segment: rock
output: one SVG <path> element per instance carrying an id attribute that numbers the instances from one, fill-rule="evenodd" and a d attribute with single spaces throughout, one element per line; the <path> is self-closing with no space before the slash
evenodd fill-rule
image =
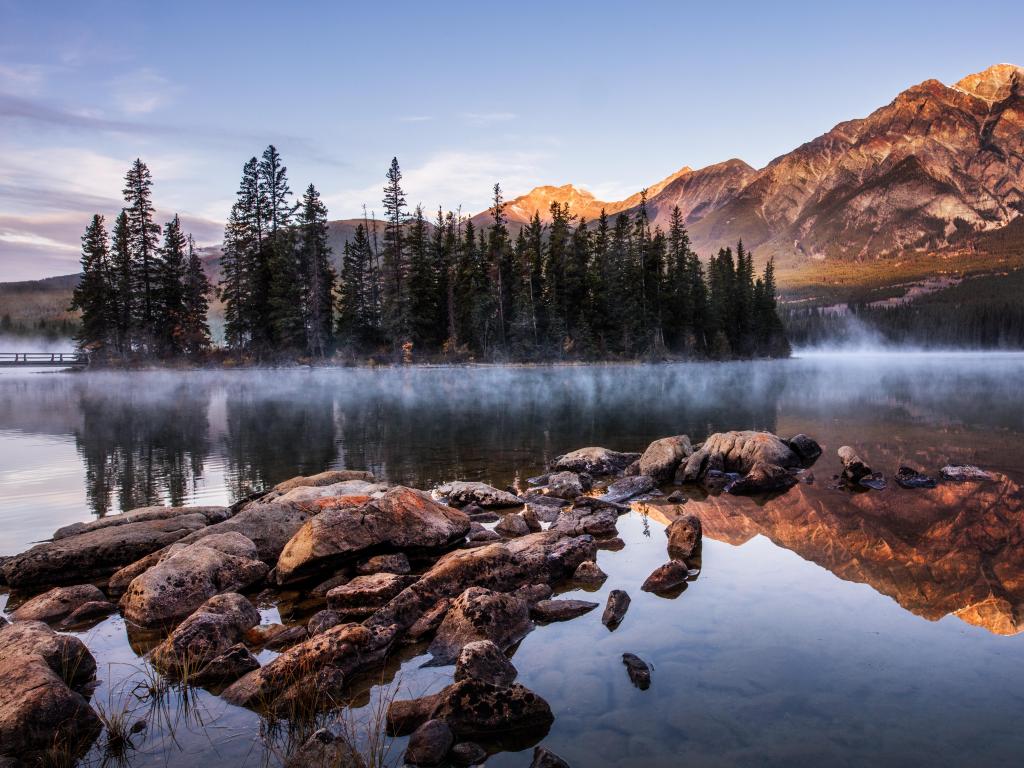
<path id="1" fill-rule="evenodd" d="M 543 474 L 538 476 L 528 477 L 526 480 L 527 484 L 534 487 L 547 485 L 549 474 Z"/>
<path id="2" fill-rule="evenodd" d="M 632 477 L 640 474 L 640 460 L 638 459 L 629 464 L 622 472 L 623 476 Z"/>
<path id="3" fill-rule="evenodd" d="M 750 431 L 733 431 L 711 435 L 703 444 L 701 450 L 697 453 L 705 452 L 710 456 L 717 456 L 721 458 L 723 471 L 747 474 L 756 463 L 772 464 L 786 468 L 794 468 L 802 465 L 801 459 L 793 449 L 778 437 L 768 432 Z"/>
<path id="4" fill-rule="evenodd" d="M 680 490 L 675 490 L 666 497 L 666 500 L 671 503 L 680 504 L 686 503 L 688 500 L 687 496 Z"/>
<path id="5" fill-rule="evenodd" d="M 573 599 L 560 599 L 556 600 L 541 600 L 530 609 L 530 616 L 535 620 L 549 623 L 554 622 L 571 620 L 585 614 L 598 607 L 598 603 Z"/>
<path id="6" fill-rule="evenodd" d="M 273 704 L 276 711 L 287 712 L 291 702 L 308 700 L 312 692 L 318 692 L 319 673 L 327 672 L 341 680 L 348 680 L 356 673 L 380 664 L 392 647 L 397 634 L 393 627 L 371 627 L 353 623 L 346 623 L 329 629 L 289 648 L 259 669 L 249 673 L 228 687 L 221 695 L 226 701 L 239 706 L 258 707 Z"/>
<path id="7" fill-rule="evenodd" d="M 589 482 L 586 489 L 580 475 L 574 472 L 565 471 L 549 474 L 546 489 L 546 495 L 565 500 L 573 500 L 589 489 Z"/>
<path id="8" fill-rule="evenodd" d="M 449 754 L 449 758 L 454 765 L 461 766 L 469 766 L 478 765 L 484 762 L 488 755 L 487 751 L 481 746 L 474 742 L 462 742 L 454 746 Z"/>
<path id="9" fill-rule="evenodd" d="M 534 517 L 539 521 L 545 523 L 551 523 L 557 520 L 561 510 L 569 504 L 564 500 L 551 498 L 550 500 L 558 503 L 552 504 L 546 502 L 542 503 L 537 501 L 528 501 L 524 507 L 523 516 L 529 523 L 528 514 Z"/>
<path id="10" fill-rule="evenodd" d="M 488 543 L 502 540 L 503 537 L 495 531 L 487 529 L 474 522 L 470 526 L 479 526 L 475 529 L 471 528 L 469 535 L 469 541 L 474 542 L 479 542 Z"/>
<path id="11" fill-rule="evenodd" d="M 669 591 L 686 583 L 688 576 L 688 568 L 685 562 L 678 560 L 672 560 L 655 569 L 644 582 L 641 589 L 646 592 L 660 593 Z"/>
<path id="12" fill-rule="evenodd" d="M 665 483 L 672 480 L 681 461 L 694 453 L 687 435 L 677 435 L 656 440 L 651 443 L 640 457 L 637 469 L 637 474 L 651 476 L 656 483 Z"/>
<path id="13" fill-rule="evenodd" d="M 279 494 L 283 494 L 300 487 L 318 487 L 334 485 L 338 483 L 350 481 L 359 481 L 370 482 L 375 481 L 372 473 L 366 471 L 352 470 L 329 470 L 309 476 L 298 476 L 277 484 L 271 491 Z"/>
<path id="14" fill-rule="evenodd" d="M 655 482 L 652 477 L 645 475 L 638 475 L 633 477 L 624 477 L 612 483 L 598 499 L 604 501 L 616 504 L 624 502 L 634 497 L 645 493 L 655 488 Z"/>
<path id="15" fill-rule="evenodd" d="M 886 482 L 882 474 L 878 472 L 872 472 L 872 473 L 859 479 L 858 484 L 863 487 L 875 490 L 884 490 L 887 486 Z"/>
<path id="16" fill-rule="evenodd" d="M 756 462 L 748 473 L 726 484 L 723 490 L 734 495 L 746 495 L 786 490 L 798 482 L 793 473 L 778 465 Z"/>
<path id="17" fill-rule="evenodd" d="M 576 581 L 590 585 L 601 585 L 607 578 L 607 574 L 599 567 L 595 561 L 585 561 L 578 566 L 572 577 Z"/>
<path id="18" fill-rule="evenodd" d="M 512 684 L 517 676 L 517 670 L 501 649 L 490 640 L 469 642 L 461 649 L 456 660 L 456 666 L 454 676 L 454 680 L 472 679 L 481 680 L 497 686 L 506 687 Z"/>
<path id="19" fill-rule="evenodd" d="M 462 648 L 468 643 L 478 640 L 490 640 L 502 650 L 506 650 L 534 629 L 529 617 L 529 606 L 525 601 L 508 594 L 496 592 L 482 587 L 469 587 L 453 601 L 428 650 L 433 655 L 436 662 L 442 664 L 454 662 Z"/>
<path id="20" fill-rule="evenodd" d="M 290 627 L 284 627 L 282 630 L 275 633 L 266 640 L 263 647 L 268 650 L 276 651 L 280 651 L 293 646 L 307 639 L 308 637 L 308 632 L 305 626 L 294 626 Z"/>
<path id="21" fill-rule="evenodd" d="M 857 483 L 864 477 L 872 474 L 872 470 L 856 453 L 852 447 L 844 445 L 839 448 L 837 452 L 844 468 L 843 473 L 843 478 L 852 483 Z"/>
<path id="22" fill-rule="evenodd" d="M 467 507 L 462 510 L 469 516 L 471 521 L 476 522 L 481 524 L 486 523 L 491 523 L 496 522 L 501 519 L 502 515 L 492 511 L 483 511 L 472 513 L 467 512 L 471 507 Z"/>
<path id="23" fill-rule="evenodd" d="M 627 669 L 628 674 L 633 685 L 641 690 L 646 690 L 650 687 L 651 679 L 650 669 L 647 663 L 632 653 L 623 653 L 622 660 Z"/>
<path id="24" fill-rule="evenodd" d="M 342 734 L 339 728 L 335 726 L 322 728 L 316 731 L 292 754 L 284 760 L 284 768 L 365 768 L 365 763 L 362 757 L 355 751 Z"/>
<path id="25" fill-rule="evenodd" d="M 804 467 L 811 467 L 821 455 L 822 450 L 819 444 L 807 435 L 801 433 L 794 436 L 785 442 L 796 454 Z"/>
<path id="26" fill-rule="evenodd" d="M 26 621 L 0 626 L 0 753 L 24 758 L 26 752 L 45 749 L 57 742 L 69 745 L 76 751 L 87 744 L 101 729 L 100 721 L 83 694 L 95 677 L 96 662 L 84 644 L 73 636 L 57 634 L 43 622 Z"/>
<path id="27" fill-rule="evenodd" d="M 533 506 L 525 506 L 520 514 L 526 523 L 531 532 L 536 532 L 543 529 L 542 523 Z"/>
<path id="28" fill-rule="evenodd" d="M 270 565 L 276 563 L 285 545 L 301 528 L 305 523 L 322 509 L 323 505 L 328 503 L 338 505 L 345 503 L 356 505 L 365 501 L 365 496 L 342 499 L 333 499 L 302 503 L 279 501 L 268 502 L 264 499 L 257 503 L 251 504 L 233 517 L 185 537 L 181 542 L 186 544 L 197 541 L 204 536 L 233 532 L 239 533 L 252 541 L 256 546 L 259 558 Z"/>
<path id="29" fill-rule="evenodd" d="M 554 462 L 552 469 L 579 473 L 583 472 L 593 475 L 607 475 L 620 473 L 631 463 L 640 458 L 640 454 L 616 452 L 602 447 L 585 447 L 557 457 Z"/>
<path id="30" fill-rule="evenodd" d="M 577 535 L 588 534 L 596 536 L 607 536 L 617 532 L 617 526 L 618 514 L 614 509 L 606 507 L 595 509 L 584 507 L 573 507 L 572 509 L 563 511 L 552 527 L 555 530 L 563 532 L 568 535 Z"/>
<path id="31" fill-rule="evenodd" d="M 469 529 L 469 518 L 462 512 L 436 502 L 422 491 L 396 486 L 381 497 L 354 508 L 348 504 L 326 509 L 307 521 L 284 547 L 276 568 L 278 582 L 284 584 L 296 581 L 322 571 L 335 568 L 371 549 L 391 548 L 411 551 L 444 549 L 464 539 Z"/>
<path id="32" fill-rule="evenodd" d="M 386 714 L 386 721 L 387 733 L 392 736 L 402 736 L 410 734 L 421 725 L 430 719 L 440 700 L 440 692 L 410 700 L 394 700 L 388 706 Z"/>
<path id="33" fill-rule="evenodd" d="M 330 609 L 324 609 L 314 614 L 307 623 L 307 631 L 309 636 L 313 636 L 330 628 L 346 622 L 348 620 L 338 612 Z"/>
<path id="34" fill-rule="evenodd" d="M 342 586 L 331 589 L 326 595 L 328 607 L 343 617 L 366 617 L 388 602 L 403 590 L 418 579 L 414 576 L 404 576 L 388 573 L 379 573 L 374 575 L 358 576 Z"/>
<path id="35" fill-rule="evenodd" d="M 427 636 L 435 633 L 449 610 L 452 600 L 448 598 L 442 598 L 438 603 L 424 613 L 408 630 L 404 639 L 408 642 L 417 642 Z"/>
<path id="36" fill-rule="evenodd" d="M 557 755 L 544 747 L 538 746 L 534 749 L 532 762 L 528 768 L 570 768 L 569 764 Z"/>
<path id="37" fill-rule="evenodd" d="M 64 629 L 80 627 L 85 624 L 89 624 L 105 618 L 117 610 L 116 605 L 106 600 L 88 601 L 81 605 L 59 623 L 60 628 Z"/>
<path id="38" fill-rule="evenodd" d="M 911 489 L 934 488 L 937 484 L 934 478 L 918 472 L 910 467 L 905 466 L 901 466 L 898 470 L 895 477 L 897 484 L 906 489 Z"/>
<path id="39" fill-rule="evenodd" d="M 495 531 L 507 537 L 517 537 L 526 535 L 530 533 L 529 527 L 525 519 L 519 513 L 512 513 L 504 516 L 495 527 Z"/>
<path id="40" fill-rule="evenodd" d="M 615 537 L 611 538 L 605 538 L 596 540 L 596 548 L 601 550 L 614 551 L 619 551 L 625 548 L 625 542 L 619 537 Z"/>
<path id="41" fill-rule="evenodd" d="M 630 603 L 630 598 L 625 591 L 615 589 L 611 591 L 608 596 L 607 603 L 602 616 L 602 623 L 611 630 L 615 628 L 622 622 Z"/>
<path id="42" fill-rule="evenodd" d="M 381 483 L 373 483 L 360 480 L 350 480 L 330 485 L 313 487 L 301 487 L 293 489 L 281 495 L 271 494 L 260 500 L 259 505 L 266 505 L 269 500 L 279 505 L 301 506 L 312 509 L 321 504 L 336 506 L 339 499 L 345 499 L 353 505 L 364 503 L 372 499 L 379 498 L 388 490 L 388 485 Z"/>
<path id="43" fill-rule="evenodd" d="M 547 732 L 554 720 L 550 707 L 544 699 L 520 684 L 514 683 L 508 687 L 496 686 L 480 680 L 466 679 L 456 682 L 441 691 L 431 717 L 445 721 L 459 740 L 503 737 L 518 732 Z"/>
<path id="44" fill-rule="evenodd" d="M 723 471 L 712 469 L 706 470 L 700 482 L 704 489 L 709 492 L 717 492 L 725 489 L 726 487 L 740 479 L 741 475 L 737 473 L 728 473 Z"/>
<path id="45" fill-rule="evenodd" d="M 36 545 L 25 552 L 8 558 L 3 565 L 4 580 L 13 588 L 30 589 L 46 586 L 80 583 L 109 576 L 120 568 L 178 541 L 223 519 L 228 511 L 222 507 L 160 507 L 137 510 L 63 528 L 58 531 L 59 537 Z"/>
<path id="46" fill-rule="evenodd" d="M 191 678 L 194 673 L 201 673 L 206 665 L 241 641 L 247 630 L 259 623 L 260 614 L 248 599 L 238 593 L 228 593 L 211 597 L 186 619 L 159 645 L 152 651 L 151 658 L 155 666 L 162 671 L 176 676 L 184 674 Z"/>
<path id="47" fill-rule="evenodd" d="M 422 724 L 410 736 L 404 759 L 406 763 L 415 766 L 434 766 L 440 764 L 447 755 L 454 742 L 454 736 L 448 725 L 443 720 L 433 719 Z"/>
<path id="48" fill-rule="evenodd" d="M 548 599 L 552 596 L 553 592 L 552 588 L 546 584 L 531 584 L 519 588 L 509 593 L 518 598 L 523 600 L 531 607 L 540 601 Z"/>
<path id="49" fill-rule="evenodd" d="M 322 582 L 308 592 L 312 597 L 321 597 L 325 598 L 327 593 L 334 588 L 346 584 L 352 579 L 352 573 L 347 569 Z"/>
<path id="50" fill-rule="evenodd" d="M 374 556 L 356 565 L 356 573 L 363 575 L 367 575 L 379 573 L 388 573 L 404 575 L 411 573 L 411 566 L 407 557 L 403 552 Z"/>
<path id="51" fill-rule="evenodd" d="M 188 683 L 192 685 L 207 686 L 217 686 L 227 684 L 260 667 L 259 661 L 243 643 L 237 643 L 212 659 L 197 672 L 188 676 Z"/>
<path id="52" fill-rule="evenodd" d="M 700 549 L 702 537 L 702 527 L 700 519 L 694 514 L 686 514 L 675 519 L 666 527 L 665 532 L 668 539 L 668 550 L 671 557 L 687 560 L 694 556 Z"/>
<path id="53" fill-rule="evenodd" d="M 99 588 L 91 584 L 83 584 L 75 586 L 57 587 L 34 597 L 19 606 L 10 616 L 15 621 L 42 621 L 48 623 L 56 623 L 68 616 L 85 603 L 94 602 L 107 603 L 105 596 Z"/>
<path id="54" fill-rule="evenodd" d="M 940 474 L 943 479 L 949 481 L 957 482 L 980 481 L 992 479 L 992 475 L 976 466 L 970 465 L 947 465 L 940 470 Z"/>
<path id="55" fill-rule="evenodd" d="M 267 565 L 258 559 L 255 544 L 239 533 L 233 532 L 208 536 L 193 544 L 177 544 L 169 548 L 160 562 L 135 578 L 120 601 L 125 618 L 142 628 L 170 627 L 196 610 L 203 602 L 217 594 L 236 591 L 251 586 L 264 578 L 268 570 Z"/>
<path id="56" fill-rule="evenodd" d="M 445 500 L 455 506 L 463 506 L 473 504 L 484 509 L 519 506 L 524 502 L 516 495 L 493 487 L 481 482 L 456 481 L 443 484 L 434 490 L 433 494 L 436 498 Z"/>

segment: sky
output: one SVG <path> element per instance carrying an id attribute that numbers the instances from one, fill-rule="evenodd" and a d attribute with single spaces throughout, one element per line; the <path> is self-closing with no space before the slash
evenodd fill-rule
<path id="1" fill-rule="evenodd" d="M 1024 2 L 1004 2 L 714 3 L 664 2 L 370 3 L 152 2 L 0 0 L 0 282 L 77 272 L 81 234 L 93 212 L 112 219 L 120 209 L 124 172 L 137 156 L 150 165 L 160 221 L 178 213 L 201 245 L 219 242 L 244 162 L 273 142 L 283 154 L 294 193 L 314 182 L 335 219 L 380 210 L 382 184 L 392 155 L 399 158 L 409 203 L 473 213 L 486 209 L 492 185 L 500 181 L 508 199 L 541 184 L 575 183 L 604 200 L 619 200 L 687 165 L 695 168 L 737 156 L 758 168 L 847 119 L 864 116 L 909 86 L 933 77 L 949 84 L 998 62 L 1024 63 Z"/>

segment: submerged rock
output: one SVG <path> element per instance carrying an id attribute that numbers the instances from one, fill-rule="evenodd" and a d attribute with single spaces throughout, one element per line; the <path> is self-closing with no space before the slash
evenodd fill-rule
<path id="1" fill-rule="evenodd" d="M 439 664 L 454 662 L 463 647 L 468 643 L 480 640 L 489 640 L 504 651 L 520 640 L 533 629 L 527 602 L 510 594 L 496 592 L 480 587 L 470 587 L 453 601 L 428 650 Z"/>
<path id="2" fill-rule="evenodd" d="M 381 497 L 359 505 L 346 503 L 326 509 L 307 521 L 285 546 L 278 561 L 276 571 L 278 582 L 282 584 L 290 583 L 343 564 L 372 549 L 390 548 L 411 551 L 444 549 L 463 539 L 468 532 L 470 520 L 464 513 L 439 503 L 422 491 L 396 486 Z"/>
<path id="3" fill-rule="evenodd" d="M 976 466 L 970 465 L 947 465 L 940 470 L 940 474 L 943 479 L 948 481 L 959 482 L 980 481 L 992 479 L 992 475 Z"/>
<path id="4" fill-rule="evenodd" d="M 625 591 L 616 589 L 611 591 L 608 596 L 607 602 L 602 617 L 602 623 L 610 629 L 615 629 L 622 621 L 627 611 L 631 601 L 628 595 Z"/>
<path id="5" fill-rule="evenodd" d="M 641 587 L 642 591 L 657 593 L 667 592 L 685 584 L 688 578 L 689 570 L 685 562 L 678 560 L 672 560 L 655 569 L 647 578 Z"/>
<path id="6" fill-rule="evenodd" d="M 558 471 L 568 471 L 593 475 L 607 475 L 621 473 L 627 466 L 640 457 L 638 453 L 625 453 L 614 451 L 601 447 L 585 447 L 557 457 L 553 463 L 552 469 Z"/>
<path id="7" fill-rule="evenodd" d="M 57 587 L 34 597 L 23 603 L 11 613 L 11 618 L 16 621 L 42 621 L 46 623 L 57 623 L 69 616 L 86 603 L 102 603 L 113 608 L 99 588 L 91 584 L 83 584 L 75 586 Z"/>
<path id="8" fill-rule="evenodd" d="M 878 472 L 872 472 L 872 473 L 859 479 L 858 484 L 863 487 L 875 490 L 884 490 L 887 486 L 886 482 L 882 474 Z"/>
<path id="9" fill-rule="evenodd" d="M 590 585 L 598 585 L 603 583 L 607 578 L 607 574 L 593 561 L 585 561 L 579 565 L 573 575 L 573 580 Z"/>
<path id="10" fill-rule="evenodd" d="M 935 478 L 929 476 L 918 472 L 911 467 L 901 466 L 898 470 L 895 477 L 897 484 L 906 489 L 936 488 L 937 483 Z"/>
<path id="11" fill-rule="evenodd" d="M 650 669 L 647 663 L 634 654 L 630 653 L 622 653 L 622 659 L 623 663 L 626 667 L 628 674 L 633 685 L 641 690 L 646 690 L 650 687 L 651 679 Z"/>
<path id="12" fill-rule="evenodd" d="M 120 602 L 126 619 L 141 627 L 154 628 L 171 626 L 195 611 L 203 602 L 217 594 L 237 591 L 261 581 L 268 571 L 267 565 L 258 559 L 255 545 L 241 534 L 235 532 L 208 536 L 193 544 L 171 546 L 161 561 L 132 580 Z"/>
<path id="13" fill-rule="evenodd" d="M 524 502 L 521 498 L 507 491 L 501 490 L 482 482 L 454 481 L 442 485 L 435 489 L 434 494 L 437 498 L 442 499 L 455 506 L 462 506 L 473 504 L 485 509 L 519 506 Z"/>
<path id="14" fill-rule="evenodd" d="M 36 545 L 25 552 L 6 559 L 2 566 L 4 579 L 11 587 L 31 589 L 46 586 L 80 583 L 106 577 L 123 567 L 224 519 L 229 514 L 225 507 L 147 507 L 85 523 L 77 523 L 58 530 L 53 540 Z"/>
<path id="15" fill-rule="evenodd" d="M 460 766 L 469 766 L 482 764 L 486 759 L 488 755 L 487 751 L 481 746 L 475 742 L 462 742 L 454 746 L 449 753 L 449 757 L 453 764 Z"/>
<path id="16" fill-rule="evenodd" d="M 625 477 L 618 480 L 609 485 L 605 493 L 597 499 L 615 504 L 624 502 L 634 497 L 648 492 L 655 488 L 656 484 L 653 478 L 647 475 L 638 475 L 633 477 Z"/>
<path id="17" fill-rule="evenodd" d="M 490 640 L 467 642 L 457 656 L 454 680 L 474 679 L 505 687 L 513 683 L 518 673 L 514 666 L 501 649 Z"/>
<path id="18" fill-rule="evenodd" d="M 555 622 L 571 620 L 587 613 L 598 607 L 598 603 L 573 599 L 549 599 L 540 601 L 531 607 L 530 614 L 533 619 L 544 622 Z"/>
<path id="19" fill-rule="evenodd" d="M 451 729 L 443 720 L 433 719 L 422 724 L 410 736 L 404 758 L 407 764 L 415 766 L 432 766 L 439 765 L 447 755 L 454 742 L 454 736 Z"/>
<path id="20" fill-rule="evenodd" d="M 653 478 L 656 483 L 666 483 L 672 480 L 681 462 L 692 454 L 693 450 L 688 435 L 677 435 L 656 440 L 651 443 L 640 457 L 637 467 L 637 475 L 647 475 Z"/>
<path id="21" fill-rule="evenodd" d="M 20 758 L 27 757 L 26 753 L 51 747 L 56 743 L 67 744 L 75 753 L 101 730 L 100 720 L 83 694 L 95 677 L 96 662 L 86 647 L 78 638 L 56 633 L 42 622 L 24 621 L 0 626 L 0 754 Z"/>
<path id="22" fill-rule="evenodd" d="M 668 550 L 671 557 L 686 560 L 694 556 L 700 549 L 702 537 L 702 527 L 700 519 L 694 514 L 685 514 L 673 520 L 666 528 L 665 532 L 668 539 Z"/>

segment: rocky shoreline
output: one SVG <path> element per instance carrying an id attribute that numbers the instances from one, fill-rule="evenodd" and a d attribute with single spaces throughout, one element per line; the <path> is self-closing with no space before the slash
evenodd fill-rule
<path id="1" fill-rule="evenodd" d="M 275 718 L 328 709 L 359 675 L 379 668 L 403 646 L 422 643 L 438 666 L 455 665 L 451 684 L 428 696 L 391 702 L 385 715 L 389 734 L 410 736 L 404 761 L 416 766 L 478 764 L 512 738 L 520 746 L 540 743 L 557 715 L 540 695 L 522 685 L 507 652 L 539 625 L 574 619 L 600 607 L 596 602 L 553 597 L 559 586 L 603 584 L 607 577 L 597 563 L 597 551 L 621 549 L 616 520 L 634 504 L 658 505 L 666 525 L 666 560 L 640 584 L 619 584 L 609 595 L 600 620 L 611 631 L 628 618 L 631 588 L 671 598 L 701 569 L 702 522 L 684 489 L 739 495 L 775 495 L 801 482 L 814 483 L 811 467 L 822 453 L 819 444 L 805 434 L 786 439 L 762 431 L 716 433 L 695 446 L 685 434 L 660 438 L 638 454 L 589 446 L 558 457 L 525 488 L 498 489 L 479 482 L 451 481 L 428 491 L 384 484 L 363 471 L 335 470 L 289 480 L 229 507 L 148 507 L 58 529 L 50 540 L 0 561 L 1 580 L 11 589 L 8 620 L 0 616 L 0 766 L 28 765 L 58 740 L 75 756 L 85 752 L 105 726 L 89 701 L 96 678 L 96 661 L 82 640 L 60 631 L 87 628 L 119 610 L 132 633 L 149 638 L 148 662 L 165 677 L 218 692 L 225 701 Z M 328 726 L 316 731 L 287 757 L 285 765 L 364 766 L 347 734 Z M 263 624 L 254 603 L 287 588 L 320 607 L 304 625 Z M 844 469 L 831 483 L 850 492 L 872 492 L 887 482 L 846 445 L 838 450 Z M 938 479 L 902 466 L 893 478 L 903 489 L 930 488 L 938 482 L 972 482 L 988 477 L 976 467 L 943 467 Z M 650 666 L 623 647 L 624 672 L 641 691 L 653 684 Z M 567 765 L 549 750 L 537 746 L 532 766 Z M 255 655 L 266 648 L 280 653 L 261 664 Z M 666 496 L 660 488 L 679 486 Z"/>

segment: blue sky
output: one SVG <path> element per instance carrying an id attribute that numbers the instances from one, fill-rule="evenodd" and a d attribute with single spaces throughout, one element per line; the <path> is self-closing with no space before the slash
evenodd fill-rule
<path id="1" fill-rule="evenodd" d="M 315 182 L 335 219 L 359 215 L 362 204 L 379 210 L 383 175 L 393 154 L 400 158 L 409 202 L 475 212 L 485 207 L 491 185 L 500 180 L 509 198 L 538 184 L 574 182 L 604 199 L 619 199 L 685 165 L 697 167 L 737 156 L 758 167 L 847 119 L 862 116 L 891 100 L 901 89 L 932 77 L 948 83 L 1002 61 L 1024 64 L 1024 3 L 861 2 L 857 3 L 469 3 L 49 2 L 0 0 L 0 282 L 75 271 L 79 237 L 91 213 L 117 214 L 123 172 L 137 155 L 148 162 L 154 174 L 156 203 L 163 219 L 179 211 L 202 243 L 218 242 L 244 161 L 272 141 L 283 152 L 294 192 Z"/>

